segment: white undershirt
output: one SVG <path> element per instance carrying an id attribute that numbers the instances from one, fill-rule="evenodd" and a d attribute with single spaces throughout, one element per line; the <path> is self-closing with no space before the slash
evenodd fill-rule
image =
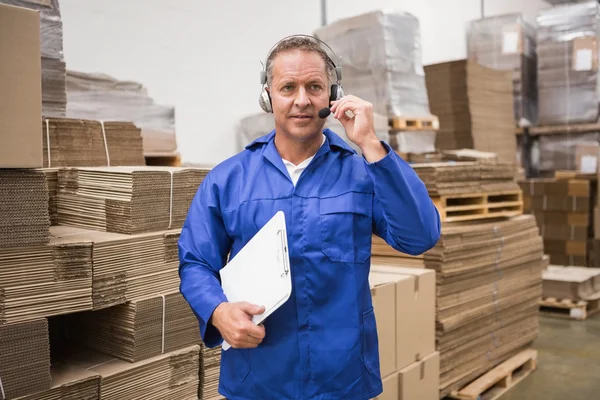
<path id="1" fill-rule="evenodd" d="M 297 165 L 293 164 L 293 163 L 282 158 L 284 164 L 293 183 L 294 187 L 295 187 L 298 180 L 302 173 L 307 167 L 310 163 L 316 154 L 315 154 Z M 325 143 L 326 138 L 324 134 L 321 146 Z"/>

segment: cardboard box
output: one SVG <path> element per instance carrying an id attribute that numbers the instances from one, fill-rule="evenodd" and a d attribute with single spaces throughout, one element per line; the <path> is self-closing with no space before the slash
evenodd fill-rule
<path id="1" fill-rule="evenodd" d="M 439 400 L 440 360 L 439 352 L 434 352 L 418 362 L 412 364 L 399 372 L 399 386 L 397 399 L 402 400 Z"/>
<path id="2" fill-rule="evenodd" d="M 0 94 L 0 152 L 0 168 L 38 168 L 43 166 L 42 157 L 42 106 L 41 81 L 40 17 L 38 12 L 28 9 L 0 4 Z"/>
<path id="3" fill-rule="evenodd" d="M 373 399 L 374 400 L 399 400 L 399 374 L 400 373 L 396 372 L 391 375 L 383 379 L 383 393 Z"/>
<path id="4" fill-rule="evenodd" d="M 435 346 L 435 271 L 426 269 L 394 267 L 376 265 L 372 265 L 371 270 L 372 279 L 391 279 L 395 281 L 396 297 L 396 370 L 400 370 L 434 352 Z"/>
<path id="5" fill-rule="evenodd" d="M 600 144 L 593 142 L 588 143 L 580 143 L 576 144 L 575 148 L 576 164 L 577 171 L 584 173 L 594 173 L 594 174 L 598 172 L 598 155 L 600 152 Z"/>
<path id="6" fill-rule="evenodd" d="M 370 276 L 371 292 L 376 321 L 379 346 L 380 370 L 382 377 L 386 377 L 397 371 L 396 364 L 396 289 L 393 281 L 384 277 Z"/>

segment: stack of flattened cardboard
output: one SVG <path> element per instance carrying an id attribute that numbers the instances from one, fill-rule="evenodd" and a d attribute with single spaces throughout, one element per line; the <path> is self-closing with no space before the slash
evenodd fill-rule
<path id="1" fill-rule="evenodd" d="M 90 348 L 115 357 L 131 362 L 135 362 L 200 343 L 200 334 L 197 320 L 183 296 L 178 292 L 173 292 L 162 295 L 154 296 L 101 310 L 76 314 L 69 317 L 69 339 L 80 343 Z"/>
<path id="2" fill-rule="evenodd" d="M 221 351 L 221 347 L 207 348 L 202 342 L 201 356 L 201 360 L 199 372 L 199 384 L 198 399 L 214 400 L 223 399 L 223 398 L 218 391 L 220 371 Z"/>
<path id="3" fill-rule="evenodd" d="M 0 222 L 0 248 L 23 246 L 34 246 L 48 243 L 50 238 L 49 231 L 50 223 L 48 207 L 49 196 L 45 173 L 38 170 L 12 169 L 1 169 L 0 174 L 0 203 L 2 207 Z"/>
<path id="4" fill-rule="evenodd" d="M 501 161 L 516 163 L 517 144 L 514 129 L 512 72 L 498 71 L 479 65 L 473 61 L 459 60 L 425 67 L 428 95 L 432 113 L 439 117 L 440 127 L 437 137 L 436 147 L 442 149 L 451 149 L 472 148 L 477 150 L 495 152 Z"/>
<path id="5" fill-rule="evenodd" d="M 40 170 L 42 170 L 46 176 L 47 185 L 49 198 L 48 207 L 49 216 L 51 225 L 58 225 L 57 204 L 58 176 L 58 168 L 44 168 Z"/>
<path id="6" fill-rule="evenodd" d="M 551 266 L 543 272 L 543 297 L 553 297 L 557 299 L 569 299 L 574 301 L 585 300 L 594 300 L 600 298 L 600 269 L 596 268 Z"/>
<path id="7" fill-rule="evenodd" d="M 48 323 L 45 318 L 23 323 L 0 326 L 0 380 L 2 398 L 11 399 L 49 389 L 51 384 L 50 365 L 50 356 Z"/>
<path id="8" fill-rule="evenodd" d="M 179 237 L 180 230 L 163 231 L 134 235 L 127 235 L 96 231 L 91 231 L 78 228 L 63 226 L 51 227 L 54 236 L 72 241 L 90 242 L 93 246 L 92 309 L 97 310 L 124 303 L 128 301 L 138 300 L 159 293 L 166 293 L 178 288 L 179 281 L 178 274 L 178 262 L 177 253 L 172 251 L 176 244 Z"/>
<path id="9" fill-rule="evenodd" d="M 545 251 L 550 257 L 551 264 L 558 265 L 572 265 L 589 266 L 594 241 L 593 210 L 596 199 L 596 194 L 589 180 L 583 179 L 570 179 L 540 178 L 521 181 L 520 184 L 523 191 L 525 212 L 530 212 L 534 214 L 537 220 L 544 242 Z"/>
<path id="10" fill-rule="evenodd" d="M 522 215 L 510 219 L 491 222 L 472 222 L 446 226 L 437 245 L 425 254 L 424 260 L 425 268 L 436 269 L 437 289 L 436 315 L 437 347 L 441 354 L 440 387 L 442 396 L 448 394 L 503 361 L 530 344 L 538 335 L 538 308 L 541 295 L 542 271 L 548 263 L 543 254 L 543 245 L 534 217 L 530 215 Z"/>
<path id="11" fill-rule="evenodd" d="M 7 4 L 39 11 L 39 24 L 38 61 L 40 57 L 39 53 L 41 49 L 41 67 L 42 73 L 41 80 L 42 96 L 43 115 L 61 117 L 65 115 L 66 103 L 65 65 L 63 53 L 63 39 L 61 15 L 58 0 L 0 0 L 0 4 Z"/>
<path id="12" fill-rule="evenodd" d="M 68 117 L 101 120 L 131 121 L 141 128 L 145 155 L 163 154 L 174 153 L 177 149 L 177 144 L 175 132 L 175 109 L 171 106 L 167 106 L 156 104 L 153 99 L 148 96 L 147 89 L 140 83 L 128 81 L 120 81 L 110 76 L 102 74 L 67 71 L 67 113 Z"/>
<path id="13" fill-rule="evenodd" d="M 209 170 L 198 168 L 164 167 L 100 167 L 98 168 L 78 168 L 60 169 L 58 177 L 58 218 L 60 224 L 75 226 L 103 231 L 132 234 L 178 228 L 182 227 L 192 199 Z"/>
<path id="14" fill-rule="evenodd" d="M 449 162 L 443 162 L 441 163 L 431 163 L 413 164 L 411 165 L 419 177 L 427 187 L 430 196 L 437 196 L 453 194 L 470 193 L 476 193 L 492 191 L 518 190 L 519 186 L 515 180 L 516 172 L 515 164 L 507 163 Z"/>
<path id="15" fill-rule="evenodd" d="M 69 399 L 78 400 L 100 400 L 100 376 L 81 367 L 74 366 L 60 362 L 53 361 L 51 368 L 51 388 L 47 390 L 15 399 L 16 400 L 65 400 Z"/>
<path id="16" fill-rule="evenodd" d="M 53 237 L 48 245 L 43 245 L 0 249 L 0 318 L 0 324 L 29 321 L 37 318 L 89 310 L 92 306 L 92 244 L 69 238 L 58 239 Z"/>
<path id="17" fill-rule="evenodd" d="M 101 166 L 141 166 L 145 165 L 142 146 L 142 140 L 140 129 L 130 122 L 104 122 L 89 120 L 58 118 L 52 118 L 43 120 L 42 130 L 44 167 L 75 167 L 82 166 L 86 167 Z"/>

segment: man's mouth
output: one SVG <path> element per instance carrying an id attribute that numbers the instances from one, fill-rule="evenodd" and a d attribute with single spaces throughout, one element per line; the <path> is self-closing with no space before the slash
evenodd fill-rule
<path id="1" fill-rule="evenodd" d="M 292 118 L 300 120 L 304 120 L 311 119 L 314 117 L 311 115 L 296 115 L 292 116 Z"/>

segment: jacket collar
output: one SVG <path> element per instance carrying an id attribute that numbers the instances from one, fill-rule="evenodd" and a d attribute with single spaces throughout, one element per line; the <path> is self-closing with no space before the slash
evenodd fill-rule
<path id="1" fill-rule="evenodd" d="M 355 150 L 351 147 L 339 136 L 328 128 L 323 130 L 323 134 L 326 136 L 327 140 L 326 144 L 328 144 L 330 148 L 335 147 L 339 149 L 353 154 L 357 154 Z M 268 134 L 258 138 L 244 148 L 248 149 L 266 145 L 273 141 L 275 137 L 275 129 Z"/>

